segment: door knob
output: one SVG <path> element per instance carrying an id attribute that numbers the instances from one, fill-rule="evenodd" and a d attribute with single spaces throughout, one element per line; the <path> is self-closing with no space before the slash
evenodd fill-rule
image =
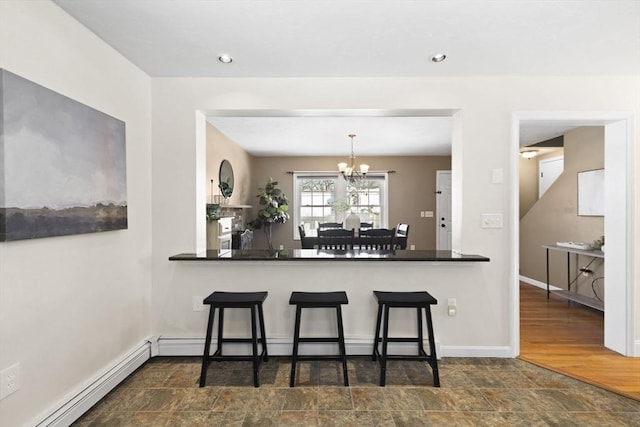
<path id="1" fill-rule="evenodd" d="M 445 224 L 441 224 L 441 227 L 444 228 L 447 226 Z"/>

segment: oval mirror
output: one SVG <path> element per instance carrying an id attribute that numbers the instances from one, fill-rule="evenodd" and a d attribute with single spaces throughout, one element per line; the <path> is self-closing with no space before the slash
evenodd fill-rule
<path id="1" fill-rule="evenodd" d="M 234 184 L 234 179 L 233 170 L 230 162 L 226 159 L 221 162 L 219 173 L 219 186 L 221 193 L 224 198 L 228 198 L 232 195 Z"/>

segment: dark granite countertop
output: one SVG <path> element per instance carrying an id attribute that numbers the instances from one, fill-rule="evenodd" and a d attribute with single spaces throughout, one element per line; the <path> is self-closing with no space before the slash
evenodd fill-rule
<path id="1" fill-rule="evenodd" d="M 170 256 L 169 261 L 327 261 L 331 260 L 340 261 L 415 261 L 448 262 L 489 262 L 490 258 L 479 255 L 461 254 L 450 251 L 420 250 L 349 250 L 345 251 L 335 250 L 307 249 L 284 249 L 280 250 L 224 250 L 220 251 L 212 250 L 197 254 L 193 253 L 184 253 Z"/>

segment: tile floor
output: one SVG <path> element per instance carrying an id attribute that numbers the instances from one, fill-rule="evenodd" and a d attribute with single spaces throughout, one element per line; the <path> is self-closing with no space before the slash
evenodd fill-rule
<path id="1" fill-rule="evenodd" d="M 430 369 L 426 363 L 411 361 L 391 361 L 388 366 L 387 387 L 377 387 L 379 371 L 376 363 L 365 357 L 350 357 L 349 362 L 350 387 L 343 387 L 341 370 L 339 362 L 303 362 L 299 364 L 295 389 L 288 387 L 290 367 L 288 358 L 273 357 L 260 369 L 261 388 L 253 388 L 251 370 L 249 362 L 220 362 L 210 364 L 206 388 L 198 388 L 200 357 L 159 357 L 150 360 L 79 419 L 73 426 L 357 426 L 640 426 L 640 402 L 617 395 L 517 359 L 467 358 L 446 358 L 439 361 L 441 388 L 433 388 Z"/>

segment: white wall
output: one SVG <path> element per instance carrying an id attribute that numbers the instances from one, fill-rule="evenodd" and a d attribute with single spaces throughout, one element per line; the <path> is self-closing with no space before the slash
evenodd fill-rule
<path id="1" fill-rule="evenodd" d="M 128 209 L 128 230 L 0 243 L 0 370 L 19 361 L 22 369 L 22 389 L 0 401 L 0 426 L 35 425 L 69 397 L 81 390 L 93 379 L 149 336 L 150 325 L 151 261 L 151 164 L 150 79 L 54 4 L 47 1 L 1 1 L 0 6 L 0 67 L 126 122 Z"/>
<path id="2" fill-rule="evenodd" d="M 284 279 L 288 289 L 316 289 L 321 286 L 332 287 L 345 276 L 340 274 L 344 266 L 332 268 L 294 263 L 278 266 L 256 263 L 183 263 L 166 261 L 170 254 L 195 251 L 196 177 L 195 110 L 251 109 L 291 110 L 296 109 L 458 109 L 459 131 L 454 136 L 453 158 L 454 189 L 462 198 L 462 207 L 456 214 L 461 223 L 460 251 L 490 256 L 492 262 L 469 267 L 421 264 L 402 266 L 403 279 L 397 286 L 423 286 L 443 302 L 449 297 L 457 297 L 459 309 L 457 318 L 448 318 L 442 306 L 438 308 L 435 318 L 437 334 L 444 349 L 452 354 L 461 349 L 478 354 L 489 354 L 509 346 L 510 297 L 509 268 L 516 254 L 510 253 L 510 241 L 517 239 L 510 227 L 511 206 L 518 206 L 510 198 L 510 184 L 491 184 L 491 169 L 503 169 L 505 178 L 511 176 L 511 113 L 520 110 L 565 110 L 632 111 L 636 118 L 634 133 L 637 140 L 640 91 L 640 78 L 497 77 L 493 78 L 384 78 L 378 79 L 316 78 L 294 79 L 153 79 L 153 116 L 154 154 L 153 158 L 154 206 L 153 330 L 165 337 L 203 337 L 207 313 L 191 311 L 191 296 L 205 295 L 216 289 L 279 289 L 270 299 L 275 311 L 285 310 L 287 322 L 273 320 L 267 327 L 268 336 L 291 336 L 290 309 L 282 300 L 288 296 L 281 283 Z M 350 277 L 365 277 L 381 287 L 398 283 L 399 264 L 375 266 L 363 263 L 350 265 Z M 371 324 L 354 319 L 345 320 L 346 337 L 372 336 Z M 505 229 L 481 229 L 481 213 L 503 213 Z M 631 205 L 638 206 L 636 196 Z M 639 164 L 636 153 L 634 168 Z"/>

